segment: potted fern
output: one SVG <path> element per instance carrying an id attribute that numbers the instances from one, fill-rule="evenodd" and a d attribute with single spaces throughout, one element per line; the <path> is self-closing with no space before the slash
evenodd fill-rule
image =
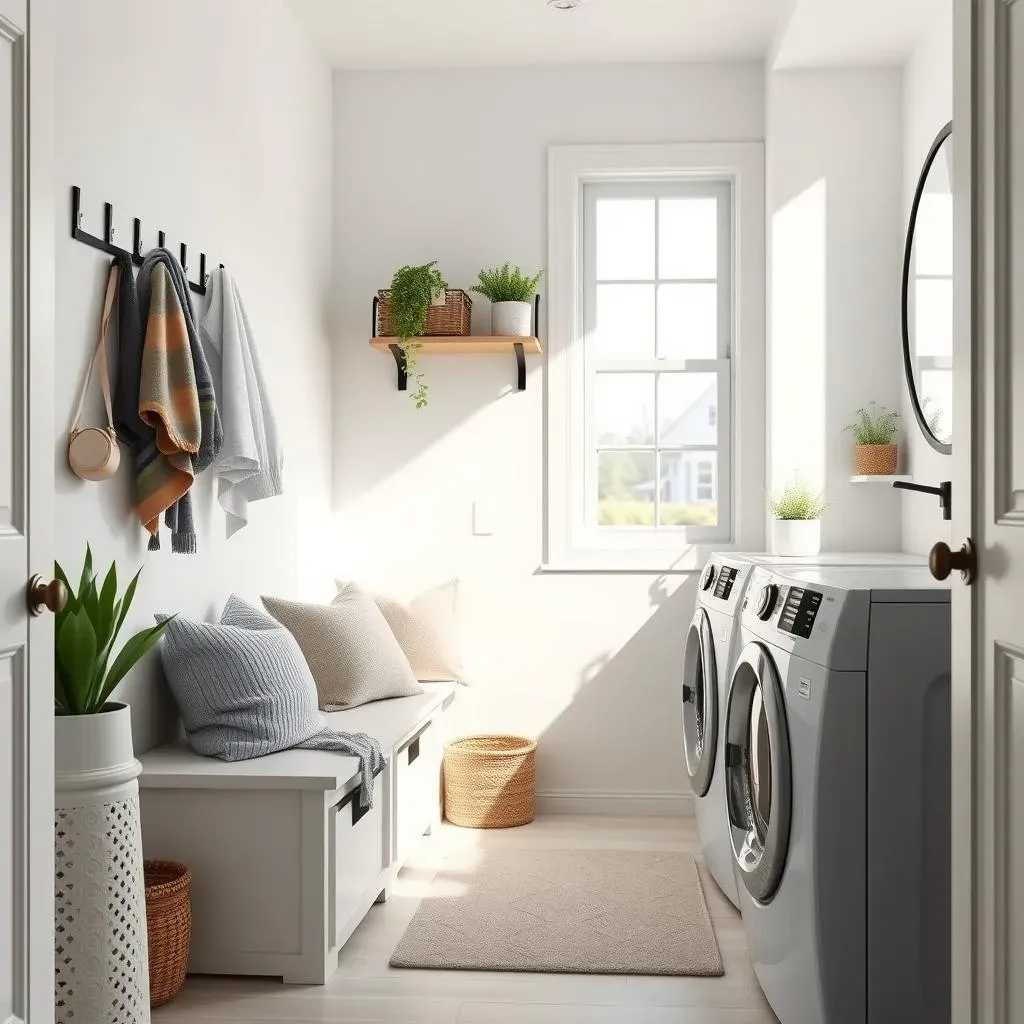
<path id="1" fill-rule="evenodd" d="M 445 306 L 447 297 L 447 283 L 436 266 L 436 260 L 424 265 L 401 267 L 393 276 L 390 288 L 386 295 L 388 316 L 391 328 L 401 347 L 407 376 L 414 379 L 416 385 L 410 396 L 417 409 L 427 405 L 427 387 L 423 373 L 416 370 L 418 354 L 423 344 L 416 340 L 425 333 L 431 306 Z"/>
<path id="2" fill-rule="evenodd" d="M 55 624 L 55 919 L 59 956 L 55 967 L 59 1017 L 101 1022 L 122 1019 L 125 1005 L 139 1009 L 131 1020 L 149 1020 L 149 982 L 143 864 L 137 778 L 142 769 L 134 754 L 129 706 L 111 699 L 116 686 L 163 635 L 168 622 L 140 630 L 113 651 L 134 599 L 139 573 L 119 598 L 116 563 L 100 579 L 94 572 L 91 551 L 88 547 L 77 591 L 58 563 L 54 574 L 66 590 L 66 604 L 57 612 Z"/>
<path id="3" fill-rule="evenodd" d="M 896 473 L 898 461 L 898 447 L 894 442 L 900 423 L 900 413 L 871 401 L 868 406 L 857 409 L 857 420 L 844 429 L 855 434 L 855 470 L 858 475 L 890 475 Z"/>
<path id="4" fill-rule="evenodd" d="M 770 497 L 770 508 L 773 518 L 772 542 L 774 554 L 789 557 L 811 556 L 819 553 L 821 546 L 821 519 L 826 507 L 822 494 L 813 490 L 797 478 L 786 484 L 782 491 Z"/>
<path id="5" fill-rule="evenodd" d="M 491 333 L 496 336 L 507 337 L 529 337 L 532 333 L 532 301 L 544 271 L 539 271 L 532 277 L 525 276 L 519 267 L 513 267 L 507 261 L 502 267 L 479 270 L 478 282 L 471 290 L 484 296 L 491 302 Z"/>

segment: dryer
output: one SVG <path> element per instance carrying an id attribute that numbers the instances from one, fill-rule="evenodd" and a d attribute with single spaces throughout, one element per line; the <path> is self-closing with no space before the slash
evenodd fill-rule
<path id="1" fill-rule="evenodd" d="M 761 567 L 752 571 L 741 613 L 739 654 L 729 688 L 724 736 L 725 784 L 732 850 L 749 953 L 761 987 L 782 1024 L 859 1024 L 892 1021 L 950 1021 L 950 628 L 948 587 L 918 568 L 820 568 L 782 573 Z"/>
<path id="2" fill-rule="evenodd" d="M 798 559 L 761 553 L 714 552 L 700 575 L 696 610 L 686 635 L 683 656 L 682 709 L 684 761 L 694 799 L 694 813 L 704 861 L 714 881 L 734 906 L 739 906 L 725 798 L 723 733 L 729 682 L 738 651 L 738 616 L 754 565 L 808 567 L 823 565 L 924 565 L 924 558 L 898 553 L 826 553 Z"/>

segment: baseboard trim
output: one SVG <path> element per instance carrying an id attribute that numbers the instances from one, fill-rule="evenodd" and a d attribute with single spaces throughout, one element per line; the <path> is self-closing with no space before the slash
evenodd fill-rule
<path id="1" fill-rule="evenodd" d="M 555 814 L 604 815 L 620 817 L 692 817 L 694 813 L 692 794 L 619 792 L 572 791 L 553 790 L 536 792 L 536 808 L 539 813 Z"/>

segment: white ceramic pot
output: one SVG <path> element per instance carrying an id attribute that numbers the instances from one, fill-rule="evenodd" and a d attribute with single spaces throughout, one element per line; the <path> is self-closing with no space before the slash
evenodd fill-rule
<path id="1" fill-rule="evenodd" d="M 532 304 L 528 302 L 496 302 L 491 305 L 492 335 L 500 337 L 530 337 L 532 333 Z"/>
<path id="2" fill-rule="evenodd" d="M 81 1021 L 117 1021 L 126 1024 L 150 1024 L 148 953 L 143 864 L 137 779 L 142 769 L 133 752 L 129 706 L 112 702 L 101 714 L 55 717 L 55 919 L 56 941 L 55 1000 L 57 1024 L 77 1024 Z"/>
<path id="3" fill-rule="evenodd" d="M 813 520 L 784 520 L 774 519 L 772 532 L 773 553 L 786 557 L 800 557 L 818 554 L 821 549 L 821 521 L 817 519 Z"/>

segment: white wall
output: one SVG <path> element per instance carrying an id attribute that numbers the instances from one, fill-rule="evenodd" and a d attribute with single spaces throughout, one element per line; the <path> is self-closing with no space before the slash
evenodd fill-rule
<path id="1" fill-rule="evenodd" d="M 431 390 L 429 407 L 419 412 L 395 387 L 395 363 L 367 346 L 372 296 L 402 264 L 438 259 L 451 285 L 469 287 L 480 267 L 510 260 L 530 269 L 544 267 L 546 250 L 546 150 L 549 144 L 763 139 L 763 78 L 760 66 L 722 65 L 336 74 L 334 99 L 336 292 L 339 323 L 334 385 L 335 497 L 338 509 L 336 567 L 341 575 L 391 579 L 407 587 L 456 575 L 462 578 L 464 650 L 474 683 L 458 700 L 459 728 L 520 731 L 540 736 L 540 790 L 549 794 L 654 794 L 653 806 L 673 806 L 688 789 L 682 760 L 679 721 L 681 646 L 695 600 L 693 578 L 632 575 L 540 575 L 544 519 L 544 360 L 531 358 L 526 393 L 514 394 L 514 360 L 509 356 L 423 357 Z M 493 536 L 472 536 L 472 502 L 478 501 L 492 518 Z M 474 304 L 474 329 L 486 333 L 487 303 Z"/>
<path id="2" fill-rule="evenodd" d="M 934 27 L 913 52 L 905 65 L 903 84 L 904 124 L 904 182 L 903 225 L 907 222 L 915 189 L 923 162 L 939 129 L 951 119 L 953 111 L 952 12 L 948 1 L 942 4 Z M 927 553 L 937 540 L 950 540 L 950 524 L 943 522 L 936 499 L 926 495 L 905 494 L 902 498 L 903 545 L 906 552 Z M 908 393 L 904 391 L 903 408 L 909 439 L 907 469 L 918 482 L 933 485 L 950 478 L 952 467 L 950 458 L 934 451 L 923 437 L 915 421 Z"/>
<path id="3" fill-rule="evenodd" d="M 766 171 L 769 267 L 769 478 L 775 488 L 795 474 L 824 489 L 829 507 L 822 524 L 825 550 L 900 550 L 899 496 L 887 486 L 851 484 L 854 440 L 843 428 L 853 421 L 857 408 L 873 400 L 895 409 L 903 402 L 899 310 L 902 231 L 902 121 L 898 69 L 832 70 L 768 71 L 766 82 Z"/>
<path id="4" fill-rule="evenodd" d="M 182 0 L 173 10 L 135 0 L 93 0 L 62 5 L 56 60 L 57 293 L 59 370 L 56 382 L 58 443 L 57 552 L 70 574 L 79 566 L 88 540 L 102 564 L 116 557 L 122 575 L 146 565 L 128 628 L 151 623 L 154 611 L 177 611 L 201 617 L 217 613 L 231 590 L 255 598 L 262 591 L 323 594 L 330 587 L 322 557 L 323 529 L 329 505 L 329 353 L 325 311 L 330 265 L 330 71 L 300 31 L 282 0 Z M 227 543 L 220 506 L 213 508 L 211 479 L 200 477 L 195 488 L 199 554 L 189 557 L 171 555 L 166 534 L 162 552 L 149 554 L 132 508 L 133 476 L 127 456 L 115 480 L 102 484 L 80 482 L 67 471 L 65 457 L 67 424 L 95 338 L 108 259 L 70 238 L 70 188 L 82 186 L 86 230 L 102 234 L 103 201 L 113 202 L 118 243 L 131 245 L 131 216 L 142 217 L 145 248 L 156 245 L 156 229 L 164 228 L 172 250 L 184 239 L 196 269 L 200 248 L 234 275 L 244 295 L 286 448 L 285 496 L 253 506 L 249 526 Z M 152 659 L 126 681 L 119 695 L 132 703 L 136 746 L 146 750 L 173 726 L 174 714 Z M 90 422 L 100 423 L 99 400 L 94 396 Z"/>

